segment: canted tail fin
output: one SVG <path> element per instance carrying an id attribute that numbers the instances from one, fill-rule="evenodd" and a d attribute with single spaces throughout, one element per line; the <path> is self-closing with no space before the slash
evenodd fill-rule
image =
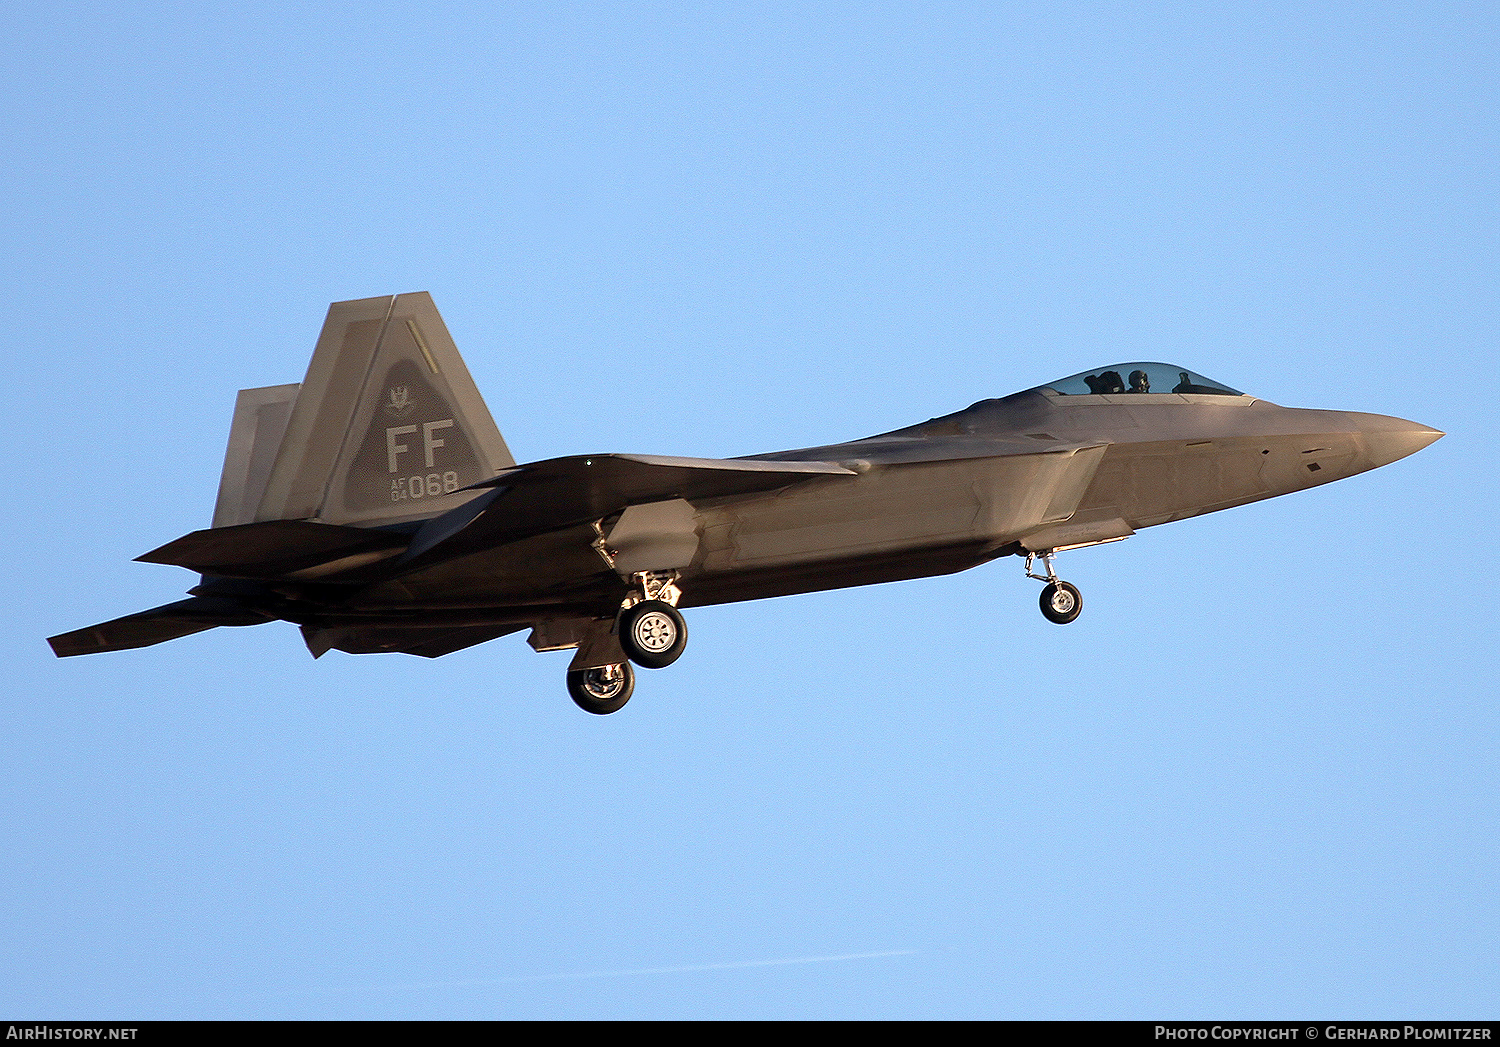
<path id="1" fill-rule="evenodd" d="M 436 516 L 489 492 L 464 490 L 515 464 L 428 293 L 332 303 L 304 382 L 239 392 L 212 525 L 139 557 L 233 579 L 312 578 L 400 554 L 410 536 L 369 527 Z M 188 599 L 49 638 L 58 657 L 143 647 L 220 626 L 258 624 L 278 615 L 238 596 L 195 595 Z M 435 655 L 502 634 L 459 630 L 463 637 L 385 637 L 381 650 L 399 641 L 415 652 Z"/>
<path id="2" fill-rule="evenodd" d="M 313 520 L 324 523 L 367 526 L 433 516 L 475 497 L 462 489 L 515 464 L 430 296 L 426 292 L 332 303 L 303 383 L 240 392 L 213 523 L 215 527 L 270 520 Z"/>
<path id="3" fill-rule="evenodd" d="M 212 524 L 216 528 L 248 523 L 255 521 L 300 388 L 298 384 L 240 390 L 238 394 Z"/>

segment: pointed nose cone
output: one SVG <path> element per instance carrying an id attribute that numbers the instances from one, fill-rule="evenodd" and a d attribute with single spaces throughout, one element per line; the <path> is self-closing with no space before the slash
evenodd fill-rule
<path id="1" fill-rule="evenodd" d="M 1442 431 L 1407 420 L 1384 416 L 1363 416 L 1370 421 L 1361 427 L 1359 434 L 1374 467 L 1386 465 L 1415 453 L 1445 435 Z"/>

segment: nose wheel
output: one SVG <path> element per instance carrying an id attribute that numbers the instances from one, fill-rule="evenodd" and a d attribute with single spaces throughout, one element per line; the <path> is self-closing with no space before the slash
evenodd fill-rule
<path id="1" fill-rule="evenodd" d="M 1066 625 L 1077 619 L 1082 609 L 1082 600 L 1080 592 L 1076 586 L 1057 577 L 1052 563 L 1054 554 L 1050 549 L 1036 553 L 1027 553 L 1025 570 L 1027 577 L 1048 582 L 1041 592 L 1039 603 L 1042 615 L 1055 624 Z M 1033 564 L 1037 556 L 1042 558 L 1045 574 L 1039 575 L 1032 571 Z"/>
<path id="2" fill-rule="evenodd" d="M 1082 600 L 1078 589 L 1069 582 L 1059 580 L 1045 585 L 1040 597 L 1040 608 L 1043 615 L 1050 621 L 1056 624 L 1063 625 L 1070 623 L 1078 617 L 1082 609 Z"/>

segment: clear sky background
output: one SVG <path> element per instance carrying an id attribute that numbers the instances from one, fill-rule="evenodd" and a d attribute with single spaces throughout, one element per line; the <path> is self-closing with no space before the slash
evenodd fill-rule
<path id="1" fill-rule="evenodd" d="M 3 248 L 9 329 L 0 818 L 0 1012 L 5 1017 L 1485 1017 L 1500 1013 L 1500 724 L 1495 677 L 1500 13 L 1493 3 L 436 3 L 58 3 L 0 13 Z M 691 611 L 689 652 L 612 717 L 580 713 L 562 688 L 566 654 L 534 655 L 519 634 L 441 659 L 308 654 L 292 625 L 217 630 L 145 650 L 56 661 L 43 637 L 179 598 L 196 576 L 130 559 L 209 521 L 236 389 L 300 381 L 330 300 L 430 290 L 518 459 L 608 450 L 723 457 L 867 436 L 1108 362 L 1161 358 L 1282 405 L 1393 413 L 1449 432 L 1417 456 L 1353 479 L 1062 556 L 1087 605 L 1067 629 L 1044 622 L 1016 558 L 950 577 Z"/>

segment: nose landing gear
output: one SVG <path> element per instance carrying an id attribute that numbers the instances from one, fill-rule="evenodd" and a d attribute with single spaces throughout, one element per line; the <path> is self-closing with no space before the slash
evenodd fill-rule
<path id="1" fill-rule="evenodd" d="M 1043 550 L 1039 552 L 1028 552 L 1025 567 L 1026 577 L 1047 582 L 1040 595 L 1040 608 L 1043 615 L 1054 624 L 1065 625 L 1077 619 L 1082 609 L 1082 597 L 1077 587 L 1058 578 L 1053 567 L 1054 550 Z M 1045 574 L 1039 575 L 1032 571 L 1033 564 L 1037 556 L 1042 558 Z"/>
<path id="2" fill-rule="evenodd" d="M 1070 623 L 1078 617 L 1082 608 L 1081 595 L 1076 587 L 1065 581 L 1056 581 L 1045 586 L 1040 597 L 1040 607 L 1044 616 L 1054 623 L 1061 625 Z"/>

